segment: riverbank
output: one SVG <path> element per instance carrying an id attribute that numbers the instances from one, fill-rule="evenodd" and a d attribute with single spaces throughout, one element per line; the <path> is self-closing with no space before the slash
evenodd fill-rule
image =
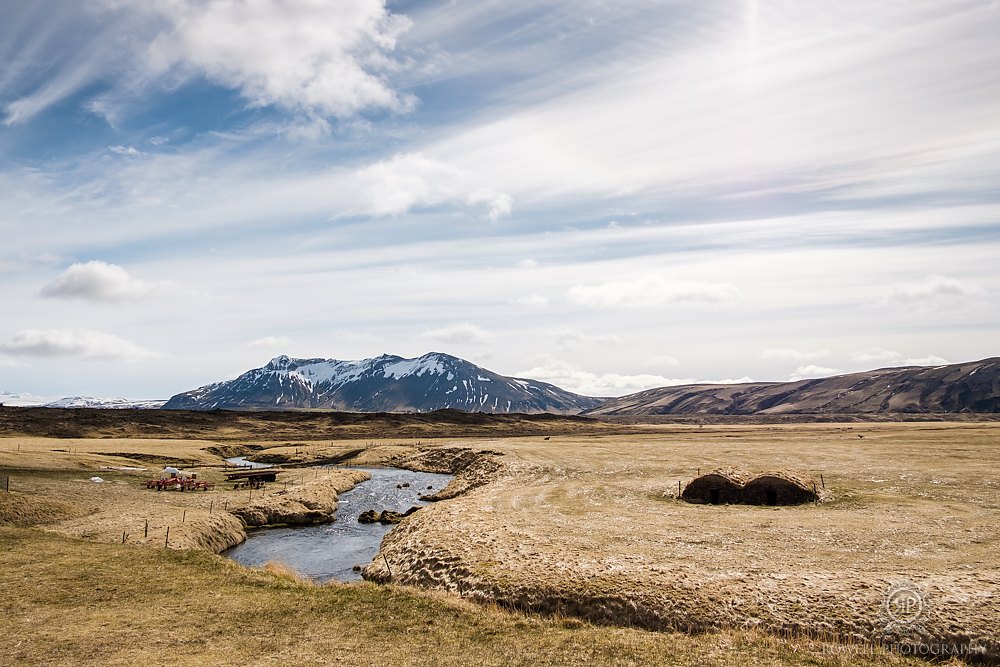
<path id="1" fill-rule="evenodd" d="M 338 496 L 372 477 L 366 472 L 354 470 L 324 469 L 303 471 L 301 482 L 285 489 L 273 490 L 269 493 L 260 494 L 247 504 L 230 508 L 229 512 L 241 519 L 246 526 L 257 528 L 277 526 L 303 526 L 330 522 L 334 520 L 338 505 Z"/>
<path id="2" fill-rule="evenodd" d="M 246 540 L 246 529 L 293 525 L 311 525 L 333 521 L 339 495 L 368 478 L 367 474 L 356 470 L 302 469 L 286 474 L 287 479 L 256 490 L 235 490 L 223 479 L 226 471 L 215 458 L 200 459 L 188 469 L 197 471 L 201 480 L 216 484 L 213 491 L 154 491 L 145 488 L 145 480 L 156 477 L 163 464 L 144 464 L 141 458 L 126 459 L 91 449 L 109 448 L 119 454 L 118 448 L 139 449 L 139 441 L 117 444 L 98 441 L 73 441 L 73 445 L 33 453 L 27 446 L 15 456 L 25 467 L 3 467 L 0 474 L 11 479 L 11 493 L 0 493 L 0 525 L 30 527 L 88 541 L 177 549 L 197 549 L 218 553 Z M 150 440 L 141 456 L 159 456 L 160 442 Z M 38 447 L 40 442 L 30 441 L 29 445 Z"/>
<path id="3" fill-rule="evenodd" d="M 319 525 L 279 528 L 249 532 L 247 541 L 223 554 L 249 567 L 264 567 L 270 562 L 280 562 L 290 570 L 313 581 L 360 581 L 362 568 L 376 558 L 385 534 L 395 527 L 391 522 L 425 509 L 428 503 L 420 497 L 442 489 L 452 480 L 450 475 L 381 467 L 364 469 L 371 479 L 338 496 L 336 522 Z M 374 514 L 391 518 L 385 523 L 361 519 Z"/>

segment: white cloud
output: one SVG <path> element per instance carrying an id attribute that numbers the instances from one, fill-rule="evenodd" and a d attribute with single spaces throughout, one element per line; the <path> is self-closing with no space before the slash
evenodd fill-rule
<path id="1" fill-rule="evenodd" d="M 379 162 L 357 171 L 358 188 L 366 197 L 372 215 L 398 215 L 418 207 L 428 207 L 449 203 L 459 203 L 475 208 L 480 208 L 487 219 L 494 221 L 511 213 L 512 201 L 508 195 L 494 191 L 479 184 L 474 176 L 453 166 L 418 153 L 396 154 L 390 159 Z"/>
<path id="2" fill-rule="evenodd" d="M 122 267 L 100 261 L 73 264 L 54 280 L 42 288 L 41 294 L 46 297 L 112 302 L 118 302 L 140 299 L 160 291 L 166 287 L 166 283 L 151 283 L 134 278 Z"/>
<path id="3" fill-rule="evenodd" d="M 622 337 L 611 334 L 589 334 L 577 331 L 563 330 L 555 333 L 554 338 L 555 343 L 562 347 L 577 347 L 586 345 L 590 345 L 604 347 L 616 347 L 624 345 L 625 341 Z"/>
<path id="4" fill-rule="evenodd" d="M 353 0 L 349 2 L 289 2 L 278 0 L 235 2 L 228 0 L 108 0 L 108 4 L 153 17 L 165 27 L 149 42 L 146 61 L 151 75 L 157 78 L 201 76 L 239 91 L 253 106 L 276 106 L 305 115 L 347 117 L 367 109 L 409 110 L 414 100 L 393 90 L 384 76 L 401 65 L 391 57 L 399 36 L 411 25 L 407 18 L 390 13 L 383 0 Z"/>
<path id="5" fill-rule="evenodd" d="M 930 366 L 947 365 L 953 363 L 941 357 L 934 355 L 927 355 L 929 356 L 917 358 L 907 358 L 904 365 L 911 366 Z"/>
<path id="6" fill-rule="evenodd" d="M 805 365 L 797 368 L 789 377 L 789 381 L 796 381 L 809 378 L 820 378 L 842 374 L 845 372 L 835 368 L 831 368 L 815 365 Z"/>
<path id="7" fill-rule="evenodd" d="M 923 305 L 945 306 L 958 304 L 968 299 L 985 295 L 985 291 L 977 285 L 948 276 L 935 275 L 915 282 L 893 286 L 883 298 L 882 304 L 896 304 L 904 306 Z"/>
<path id="8" fill-rule="evenodd" d="M 764 359 L 775 360 L 794 361 L 798 362 L 816 360 L 828 356 L 829 350 L 805 351 L 788 348 L 772 348 L 762 352 L 760 356 Z"/>
<path id="9" fill-rule="evenodd" d="M 875 362 L 896 361 L 903 358 L 903 355 L 896 351 L 877 347 L 873 347 L 866 350 L 856 352 L 851 355 L 851 360 L 857 362 L 862 363 Z"/>
<path id="10" fill-rule="evenodd" d="M 899 352 L 876 347 L 851 354 L 852 361 L 863 363 L 870 363 L 887 364 L 895 366 L 928 366 L 945 365 L 951 362 L 937 355 L 929 354 L 922 357 L 914 357 L 908 358 Z"/>
<path id="11" fill-rule="evenodd" d="M 692 384 L 734 384 L 752 382 L 751 378 L 747 377 L 736 379 L 710 380 L 698 380 L 691 378 L 671 378 L 654 374 L 638 374 L 596 373 L 584 370 L 574 364 L 545 355 L 539 358 L 540 363 L 534 367 L 518 372 L 516 376 L 544 381 L 577 393 L 593 396 L 620 396 L 654 388 Z"/>
<path id="12" fill-rule="evenodd" d="M 115 145 L 109 147 L 109 151 L 116 154 L 131 157 L 136 157 L 144 154 L 133 146 Z"/>
<path id="13" fill-rule="evenodd" d="M 647 275 L 632 280 L 616 281 L 590 285 L 576 285 L 570 288 L 567 295 L 571 302 L 590 307 L 639 309 L 654 308 L 678 304 L 719 303 L 736 300 L 739 296 L 739 291 L 733 286 L 725 284 L 668 279 L 657 275 Z"/>
<path id="14" fill-rule="evenodd" d="M 49 358 L 114 359 L 132 360 L 158 356 L 153 352 L 114 335 L 97 331 L 68 329 L 52 329 L 48 330 L 26 330 L 19 332 L 9 340 L 0 342 L 0 352 L 15 356 L 25 356 Z"/>
<path id="15" fill-rule="evenodd" d="M 483 344 L 491 342 L 492 336 L 487 332 L 478 326 L 468 323 L 462 323 L 435 329 L 424 332 L 423 337 L 441 342 L 455 344 Z"/>
<path id="16" fill-rule="evenodd" d="M 533 307 L 543 307 L 548 305 L 550 301 L 547 297 L 536 294 L 531 294 L 519 297 L 518 297 L 513 300 L 515 304 Z"/>
<path id="17" fill-rule="evenodd" d="M 290 338 L 282 336 L 266 336 L 246 342 L 246 345 L 252 347 L 259 347 L 271 349 L 278 349 L 287 348 L 292 342 Z"/>
<path id="18" fill-rule="evenodd" d="M 680 365 L 680 361 L 675 357 L 667 355 L 658 355 L 648 359 L 648 364 L 655 367 L 671 367 Z"/>

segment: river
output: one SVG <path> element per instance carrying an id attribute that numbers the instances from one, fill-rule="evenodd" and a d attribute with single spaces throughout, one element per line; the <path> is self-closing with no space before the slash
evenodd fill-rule
<path id="1" fill-rule="evenodd" d="M 371 479 L 340 495 L 335 523 L 307 527 L 262 529 L 251 532 L 246 541 L 222 554 L 246 566 L 259 567 L 271 561 L 280 562 L 300 574 L 316 581 L 359 581 L 362 574 L 353 567 L 367 565 L 377 554 L 383 538 L 394 526 L 358 523 L 358 515 L 367 510 L 390 510 L 402 513 L 412 506 L 424 506 L 429 503 L 418 500 L 418 496 L 441 490 L 451 481 L 452 475 L 417 472 L 392 468 L 353 468 L 371 473 Z"/>

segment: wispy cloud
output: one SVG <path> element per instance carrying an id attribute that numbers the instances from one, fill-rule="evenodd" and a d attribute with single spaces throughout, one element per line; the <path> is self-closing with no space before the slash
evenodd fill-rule
<path id="1" fill-rule="evenodd" d="M 935 275 L 906 284 L 899 284 L 891 287 L 882 299 L 882 303 L 890 305 L 896 304 L 905 306 L 920 305 L 925 306 L 930 304 L 943 305 L 960 305 L 970 298 L 985 296 L 985 292 L 980 286 L 948 276 Z"/>
<path id="2" fill-rule="evenodd" d="M 812 379 L 832 376 L 844 373 L 841 369 L 832 368 L 811 364 L 798 367 L 788 378 L 791 381 L 796 381 L 804 379 Z"/>
<path id="3" fill-rule="evenodd" d="M 553 339 L 557 346 L 571 348 L 583 346 L 596 346 L 601 348 L 622 346 L 626 342 L 624 338 L 618 335 L 612 334 L 593 334 L 570 330 L 564 330 L 555 332 Z"/>
<path id="4" fill-rule="evenodd" d="M 819 359 L 830 355 L 828 350 L 807 351 L 788 348 L 772 348 L 762 352 L 760 356 L 764 359 L 772 360 L 793 361 L 799 362 Z"/>
<path id="5" fill-rule="evenodd" d="M 569 289 L 567 296 L 570 301 L 583 306 L 602 308 L 628 308 L 637 309 L 658 308 L 669 305 L 682 304 L 711 304 L 732 301 L 738 298 L 740 292 L 732 285 L 672 279 L 656 275 L 648 275 L 630 280 L 623 280 L 587 285 L 575 285 Z"/>
<path id="6" fill-rule="evenodd" d="M 537 365 L 518 372 L 517 376 L 545 381 L 581 394 L 593 396 L 620 396 L 652 388 L 704 383 L 717 384 L 735 384 L 753 381 L 748 377 L 730 379 L 701 381 L 691 378 L 671 378 L 654 374 L 635 374 L 599 373 L 586 370 L 577 365 L 567 361 L 549 356 L 542 356 Z"/>
<path id="7" fill-rule="evenodd" d="M 527 294 L 513 299 L 513 303 L 520 305 L 539 308 L 547 306 L 550 302 L 549 298 L 538 294 Z"/>
<path id="8" fill-rule="evenodd" d="M 136 344 L 111 334 L 89 330 L 58 329 L 48 330 L 27 330 L 19 332 L 7 341 L 0 342 L 0 353 L 16 356 L 48 358 L 110 359 L 134 360 L 154 357 L 155 353 Z"/>
<path id="9" fill-rule="evenodd" d="M 143 153 L 133 146 L 117 145 L 109 147 L 109 151 L 115 154 L 130 157 L 136 157 L 142 155 Z"/>
<path id="10" fill-rule="evenodd" d="M 875 347 L 856 352 L 851 355 L 852 361 L 867 364 L 874 363 L 899 366 L 931 366 L 951 363 L 938 355 L 929 354 L 922 357 L 909 357 L 897 351 Z"/>
<path id="11" fill-rule="evenodd" d="M 271 349 L 285 349 L 293 342 L 290 338 L 283 336 L 265 336 L 247 342 L 246 345 L 250 347 L 257 347 Z"/>
<path id="12" fill-rule="evenodd" d="M 492 337 L 488 332 L 473 324 L 467 323 L 462 323 L 429 330 L 424 332 L 422 337 L 440 342 L 454 344 L 485 344 L 492 341 Z"/>

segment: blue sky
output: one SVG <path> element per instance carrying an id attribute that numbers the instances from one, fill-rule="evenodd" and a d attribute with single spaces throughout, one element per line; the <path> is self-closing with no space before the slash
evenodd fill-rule
<path id="1" fill-rule="evenodd" d="M 158 398 L 236 374 L 279 354 L 344 358 L 446 351 L 507 374 L 529 375 L 587 394 L 615 395 L 680 381 L 809 378 L 882 366 L 968 360 L 997 355 L 1000 221 L 1000 4 L 959 0 L 860 2 L 725 0 L 518 3 L 348 0 L 129 0 L 0 2 L 0 309 L 0 390 L 55 396 L 75 394 Z"/>

